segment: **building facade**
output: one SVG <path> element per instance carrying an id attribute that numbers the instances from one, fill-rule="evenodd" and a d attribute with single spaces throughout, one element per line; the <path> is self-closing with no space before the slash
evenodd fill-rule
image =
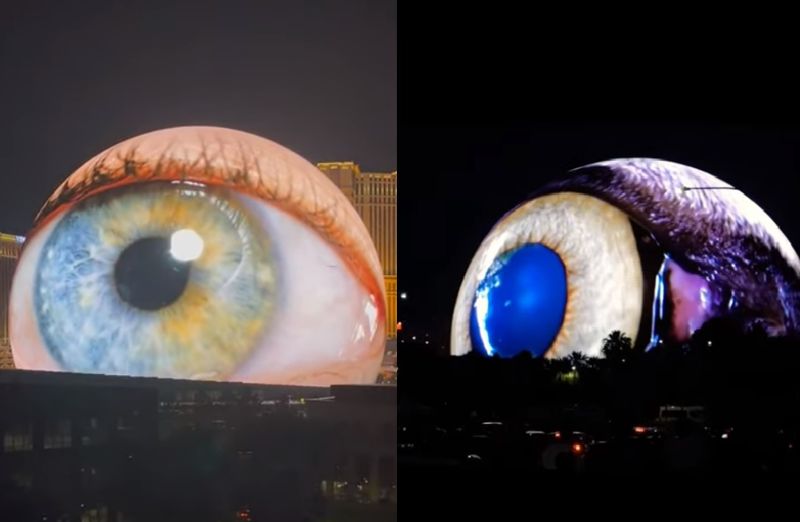
<path id="1" fill-rule="evenodd" d="M 16 265 L 21 249 L 24 237 L 5 234 L 0 233 L 0 369 L 14 368 L 9 339 L 8 308 L 8 297 L 10 296 L 11 286 Z"/>
<path id="2" fill-rule="evenodd" d="M 383 268 L 386 292 L 387 328 L 387 338 L 392 339 L 396 338 L 397 310 L 397 172 L 385 173 L 361 172 L 359 165 L 353 162 L 328 162 L 317 164 L 318 168 L 332 180 L 349 199 L 364 222 L 373 240 Z"/>

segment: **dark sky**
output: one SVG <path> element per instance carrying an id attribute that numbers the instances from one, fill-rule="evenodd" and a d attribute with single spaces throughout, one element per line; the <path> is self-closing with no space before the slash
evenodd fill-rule
<path id="1" fill-rule="evenodd" d="M 25 234 L 41 204 L 64 178 L 93 155 L 125 138 L 155 129 L 190 124 L 227 126 L 259 134 L 289 147 L 311 161 L 354 160 L 364 169 L 389 171 L 397 168 L 397 29 L 395 0 L 240 1 L 86 1 L 76 2 L 18 2 L 16 7 L 5 6 L 0 21 L 0 155 L 3 171 L 0 193 L 0 232 Z"/>
<path id="2" fill-rule="evenodd" d="M 796 218 L 800 191 L 800 127 L 685 121 L 572 122 L 550 123 L 530 119 L 528 123 L 490 127 L 459 125 L 447 126 L 403 125 L 401 139 L 404 164 L 414 164 L 414 176 L 404 179 L 399 226 L 400 250 L 400 290 L 408 293 L 410 299 L 400 303 L 400 317 L 408 333 L 430 333 L 440 346 L 448 343 L 451 314 L 460 282 L 479 244 L 497 220 L 536 188 L 571 169 L 592 162 L 627 156 L 649 156 L 683 163 L 705 170 L 738 187 L 763 208 L 784 231 L 796 248 L 800 246 L 800 223 Z M 412 196 L 414 212 L 407 211 Z"/>

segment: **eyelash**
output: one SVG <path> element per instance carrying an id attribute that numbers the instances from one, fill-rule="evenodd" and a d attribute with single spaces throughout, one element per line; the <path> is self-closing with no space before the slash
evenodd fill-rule
<path id="1" fill-rule="evenodd" d="M 310 226 L 335 247 L 356 278 L 364 284 L 369 291 L 376 295 L 380 294 L 382 272 L 379 261 L 371 255 L 370 239 L 366 229 L 361 233 L 353 233 L 353 224 L 362 225 L 358 215 L 335 197 L 322 198 L 314 182 L 305 177 L 308 181 L 303 188 L 304 198 L 294 197 L 293 185 L 288 186 L 289 190 L 282 190 L 282 170 L 288 166 L 272 162 L 277 174 L 269 176 L 262 175 L 262 166 L 255 155 L 244 147 L 226 147 L 224 142 L 217 142 L 218 154 L 208 154 L 212 142 L 206 141 L 199 152 L 190 151 L 196 157 L 193 161 L 178 159 L 171 143 L 154 159 L 140 159 L 147 156 L 134 146 L 123 154 L 106 152 L 91 160 L 59 186 L 37 215 L 33 234 L 62 212 L 88 197 L 131 184 L 153 181 L 167 181 L 196 182 L 211 186 L 222 186 L 239 190 L 270 203 Z M 80 181 L 70 185 L 77 175 Z M 237 151 L 236 157 L 230 154 L 230 150 Z M 218 160 L 223 165 L 214 165 Z"/>

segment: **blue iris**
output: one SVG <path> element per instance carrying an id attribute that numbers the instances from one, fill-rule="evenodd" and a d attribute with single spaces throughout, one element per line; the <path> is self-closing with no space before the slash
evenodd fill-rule
<path id="1" fill-rule="evenodd" d="M 511 357 L 525 350 L 538 357 L 545 354 L 558 334 L 564 321 L 567 299 L 567 280 L 565 268 L 558 253 L 539 243 L 525 245 L 498 256 L 477 288 L 470 318 L 470 333 L 474 348 L 482 354 Z"/>
<path id="2" fill-rule="evenodd" d="M 263 319 L 272 288 L 262 285 L 255 270 L 272 270 L 260 256 L 266 253 L 266 239 L 255 238 L 249 220 L 237 217 L 238 209 L 225 193 L 190 191 L 177 186 L 139 184 L 136 188 L 115 190 L 87 200 L 68 211 L 47 236 L 37 262 L 34 290 L 34 306 L 39 332 L 50 355 L 62 370 L 79 372 L 188 378 L 199 373 L 228 371 L 248 347 L 243 343 L 227 345 L 215 327 L 233 329 L 239 322 L 213 314 L 223 310 L 242 324 L 251 325 Z M 175 275 L 176 261 L 163 249 L 176 229 L 202 222 L 207 239 L 228 238 L 218 242 L 218 258 L 178 269 L 188 270 L 176 284 L 167 288 L 169 275 Z M 149 210 L 160 206 L 191 211 L 192 217 L 181 222 L 167 222 Z M 193 329 L 209 328 L 209 343 L 200 347 L 183 341 L 184 337 L 175 333 Z M 186 284 L 191 284 L 198 302 L 210 303 L 197 311 L 188 311 L 181 303 Z M 152 248 L 139 249 L 145 240 Z"/>

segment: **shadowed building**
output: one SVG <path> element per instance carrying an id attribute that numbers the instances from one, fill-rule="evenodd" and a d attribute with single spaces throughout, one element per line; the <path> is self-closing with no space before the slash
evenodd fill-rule
<path id="1" fill-rule="evenodd" d="M 353 520 L 352 511 L 363 514 L 354 520 L 387 520 L 396 510 L 396 386 L 343 386 L 321 387 L 277 386 L 25 371 L 0 371 L 0 503 L 4 508 L 2 520 L 86 520 L 97 522 L 240 520 Z"/>

